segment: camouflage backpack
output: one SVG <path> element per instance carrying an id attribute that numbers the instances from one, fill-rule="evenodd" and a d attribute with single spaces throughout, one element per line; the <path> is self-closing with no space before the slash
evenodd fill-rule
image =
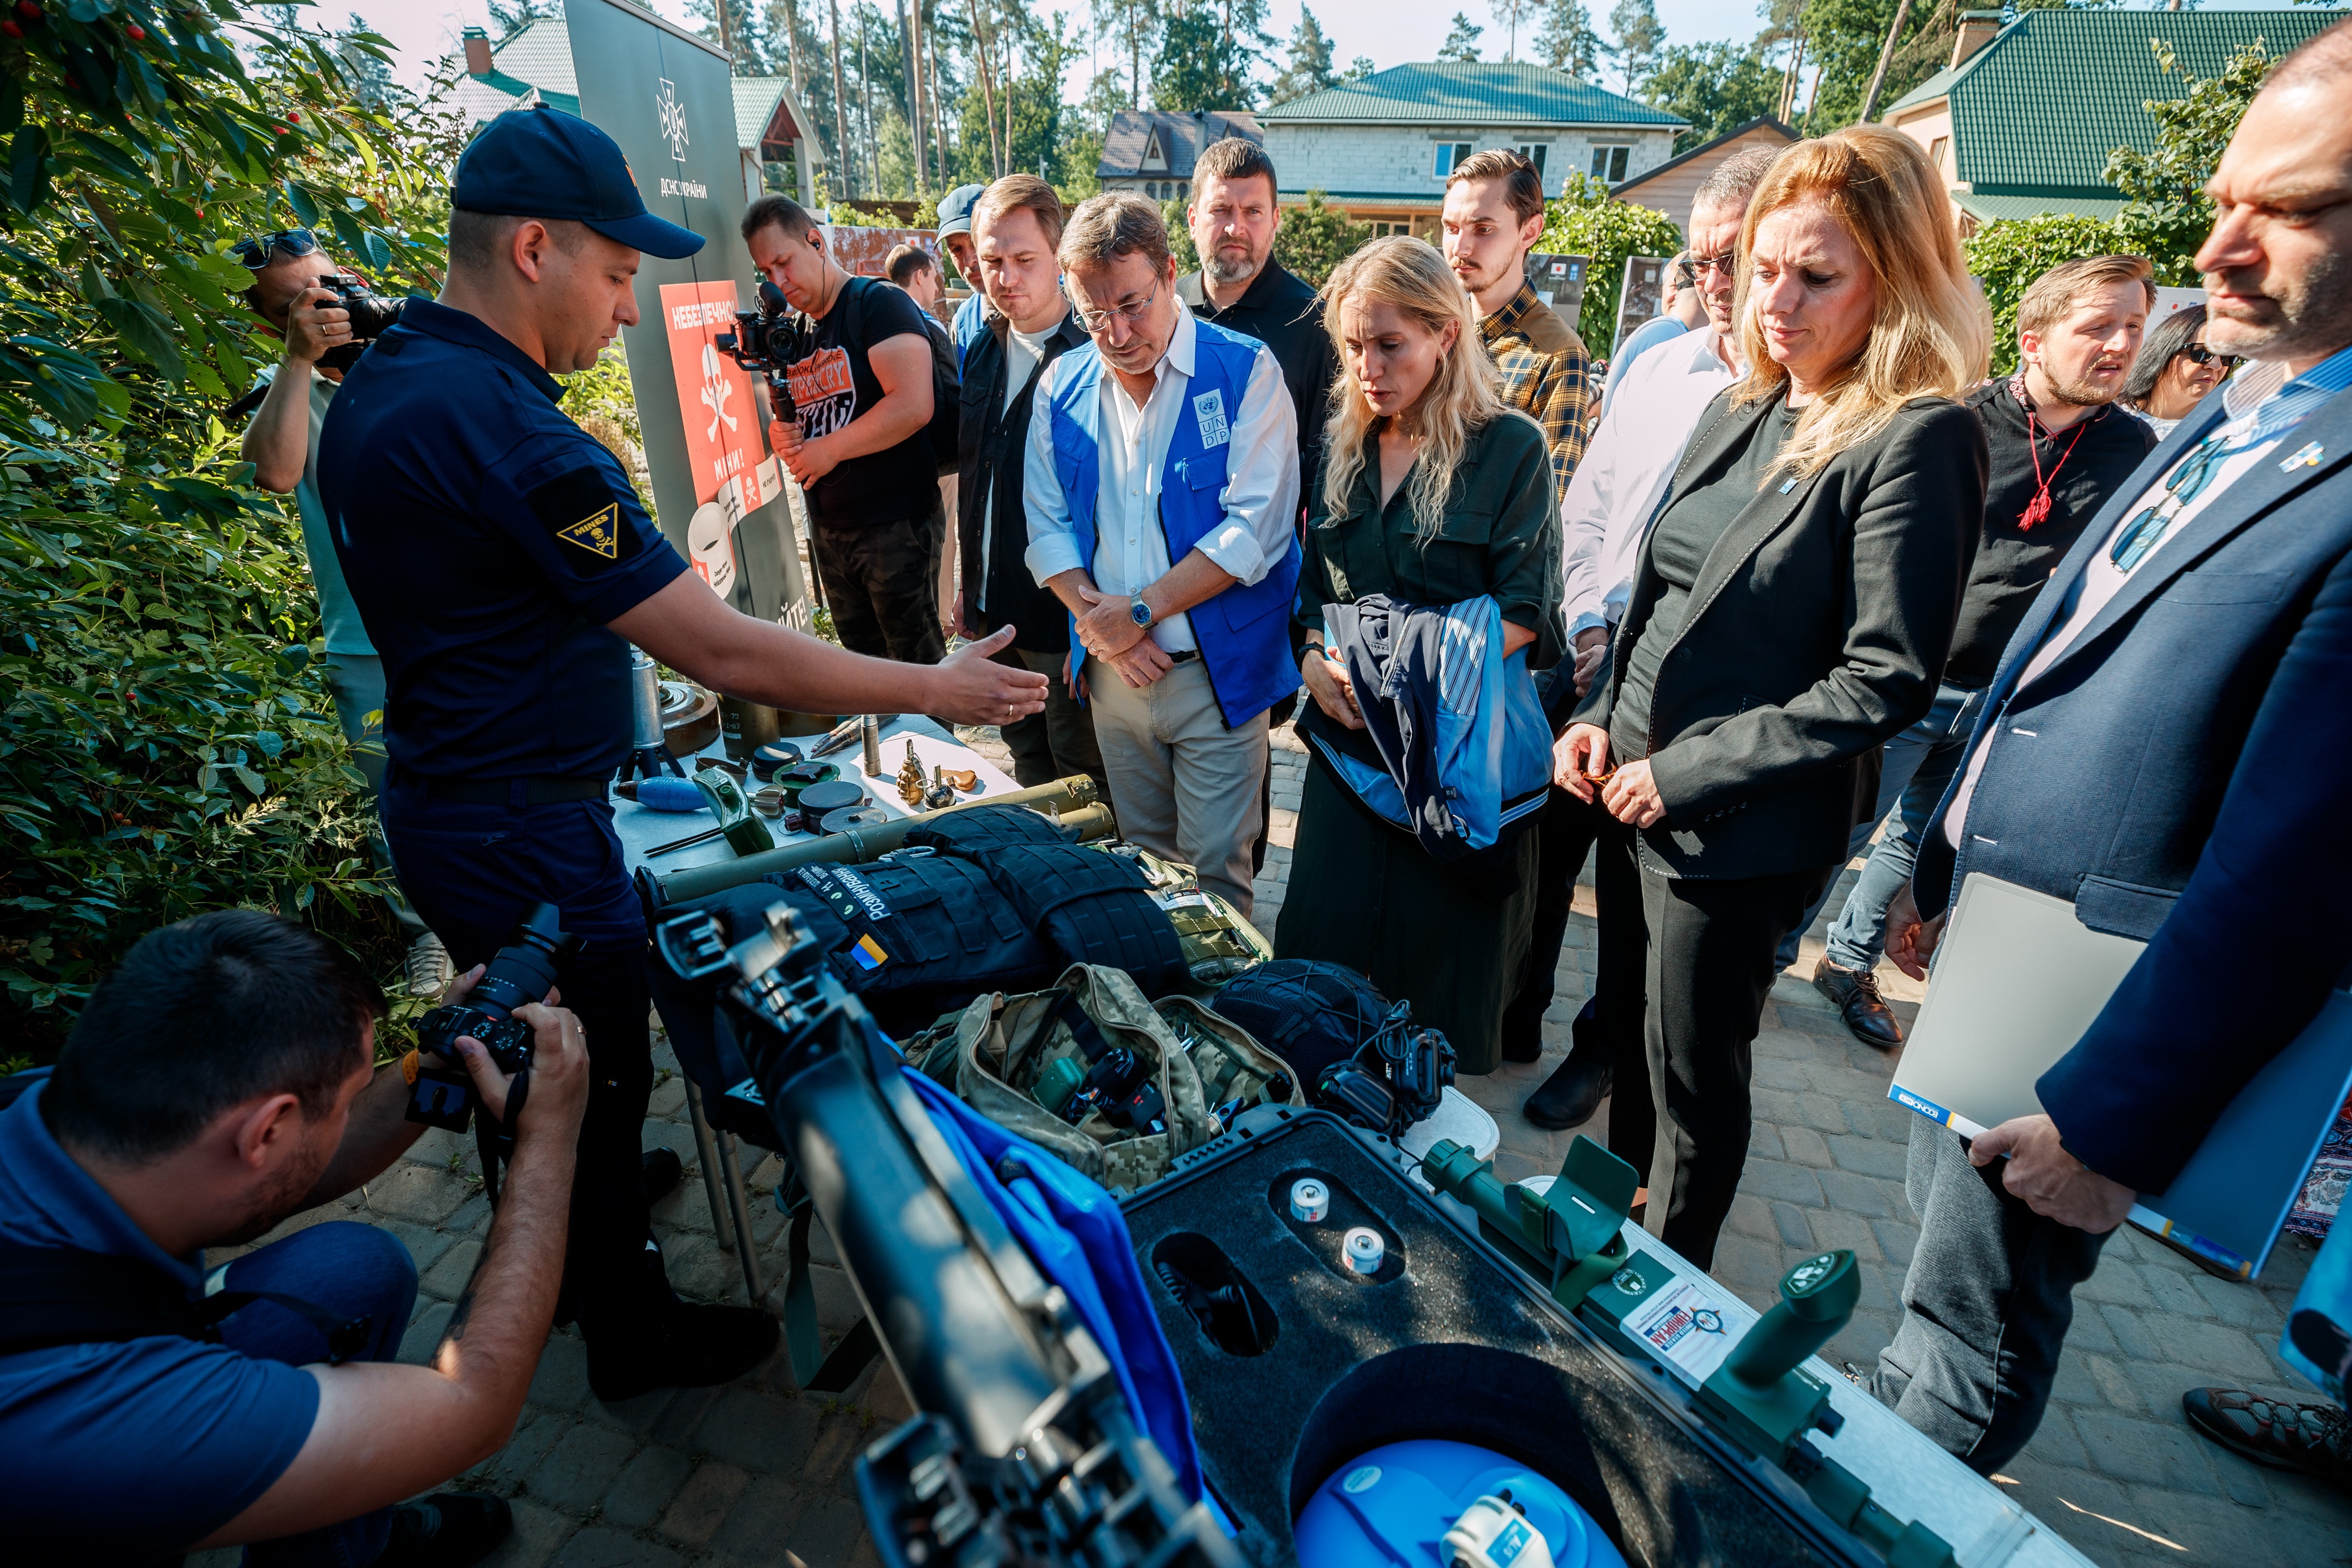
<path id="1" fill-rule="evenodd" d="M 990 994 L 903 1045 L 905 1056 L 925 1074 L 950 1088 L 980 1113 L 1029 1140 L 1108 1187 L 1135 1189 L 1167 1174 L 1176 1157 L 1206 1142 L 1222 1129 L 1212 1113 L 1265 1101 L 1303 1105 L 1294 1072 L 1239 1027 L 1187 997 L 1163 998 L 1155 1007 L 1124 971 L 1075 964 L 1047 991 L 1017 994 Z M 1144 1072 L 1138 1093 L 1155 1092 L 1162 1131 L 1117 1120 L 1116 1107 L 1095 1105 L 1073 1123 L 1040 1100 L 1041 1090 L 1068 1103 L 1067 1087 L 1097 1058 L 1119 1048 L 1132 1053 Z"/>
<path id="2" fill-rule="evenodd" d="M 1132 860 L 1143 875 L 1150 899 L 1166 916 L 1176 933 L 1187 970 L 1196 984 L 1214 987 L 1274 958 L 1273 948 L 1266 939 L 1223 898 L 1202 889 L 1193 867 L 1162 859 L 1132 845 L 1118 843 L 1100 846 L 1104 853 Z"/>

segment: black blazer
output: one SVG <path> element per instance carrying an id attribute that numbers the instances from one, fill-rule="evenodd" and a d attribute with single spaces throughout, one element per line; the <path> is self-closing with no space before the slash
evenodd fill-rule
<path id="1" fill-rule="evenodd" d="M 1007 407 L 1010 323 L 992 307 L 984 311 L 987 329 L 966 350 L 962 369 L 959 433 L 961 467 L 957 522 L 965 624 L 985 634 L 1009 623 L 1014 626 L 1016 648 L 1055 653 L 1069 647 L 1069 613 L 1055 596 L 1037 583 L 1025 563 L 1028 537 L 1024 493 L 1024 462 L 1035 389 L 1047 368 L 1063 353 L 1089 341 L 1074 315 L 1068 313 L 1046 342 L 1041 363 L 1022 396 Z M 994 494 L 993 526 L 986 531 L 994 548 L 982 559 L 984 500 Z"/>
<path id="2" fill-rule="evenodd" d="M 1743 879 L 1841 865 L 1853 827 L 1874 809 L 1882 743 L 1927 713 L 1937 692 L 1981 527 L 1989 464 L 1986 438 L 1974 414 L 1957 402 L 1916 398 L 1875 438 L 1841 452 L 1811 478 L 1775 479 L 1747 503 L 1703 563 L 1682 627 L 1664 656 L 1651 705 L 1650 758 L 1666 816 L 1637 837 L 1643 865 L 1672 877 Z M 1718 480 L 1775 400 L 1733 406 L 1727 390 L 1710 405 L 1668 490 L 1668 498 Z M 1650 541 L 1644 540 L 1626 614 L 1613 641 L 1612 673 L 1576 717 L 1606 727 L 1631 650 L 1662 593 Z"/>

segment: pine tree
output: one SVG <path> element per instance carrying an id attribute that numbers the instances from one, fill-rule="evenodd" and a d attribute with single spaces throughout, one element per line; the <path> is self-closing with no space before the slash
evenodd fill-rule
<path id="1" fill-rule="evenodd" d="M 1377 68 L 1370 57 L 1360 55 L 1353 58 L 1348 69 L 1340 79 L 1344 81 L 1356 81 L 1364 79 L 1376 73 Z"/>
<path id="2" fill-rule="evenodd" d="M 1477 40 L 1485 29 L 1471 22 L 1465 12 L 1456 11 L 1453 18 L 1450 31 L 1436 53 L 1439 61 L 1477 62 L 1480 58 Z M 1630 4 L 1632 0 L 1621 0 L 1621 4 Z"/>
<path id="3" fill-rule="evenodd" d="M 1269 105 L 1278 105 L 1331 87 L 1339 79 L 1333 67 L 1330 41 L 1309 9 L 1302 5 L 1300 19 L 1288 42 L 1286 64 L 1270 87 L 1268 97 Z"/>
<path id="4" fill-rule="evenodd" d="M 1622 58 L 1627 90 L 1638 92 L 1664 41 L 1664 30 L 1656 15 L 1654 0 L 1618 0 L 1610 15 L 1610 25 L 1616 37 L 1615 51 Z"/>
<path id="5" fill-rule="evenodd" d="M 1537 57 L 1543 64 L 1582 79 L 1591 79 L 1612 50 L 1592 26 L 1591 14 L 1583 0 L 1547 0 L 1541 28 L 1535 43 Z"/>
<path id="6" fill-rule="evenodd" d="M 1535 10 L 1535 0 L 1490 0 L 1490 9 L 1495 21 L 1506 29 L 1507 39 L 1504 59 L 1507 62 L 1516 60 L 1517 36 L 1523 19 Z"/>

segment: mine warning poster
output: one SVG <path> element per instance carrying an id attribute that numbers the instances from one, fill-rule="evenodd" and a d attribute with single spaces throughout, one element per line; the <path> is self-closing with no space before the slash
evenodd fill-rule
<path id="1" fill-rule="evenodd" d="M 610 134 L 621 147 L 649 210 L 705 237 L 698 255 L 676 261 L 644 256 L 635 283 L 641 321 L 623 333 L 658 519 L 665 534 L 721 598 L 754 615 L 807 628 L 811 613 L 776 466 L 768 453 L 753 382 L 713 342 L 732 326 L 732 312 L 753 299 L 754 275 L 738 225 L 747 200 L 734 120 L 733 90 L 728 60 L 717 47 L 622 0 L 570 0 L 567 16 L 581 114 Z"/>

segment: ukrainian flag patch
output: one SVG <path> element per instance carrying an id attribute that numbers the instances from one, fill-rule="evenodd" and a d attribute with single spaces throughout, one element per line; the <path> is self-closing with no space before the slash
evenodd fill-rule
<path id="1" fill-rule="evenodd" d="M 876 941 L 872 935 L 868 934 L 860 937 L 850 950 L 850 955 L 862 970 L 871 971 L 878 968 L 888 961 L 889 956 Z"/>

